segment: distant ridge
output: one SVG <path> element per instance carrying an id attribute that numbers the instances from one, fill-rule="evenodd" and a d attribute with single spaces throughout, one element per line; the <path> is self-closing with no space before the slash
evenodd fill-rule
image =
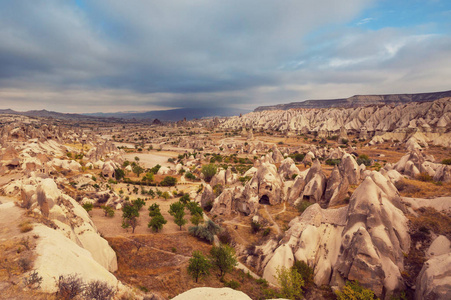
<path id="1" fill-rule="evenodd" d="M 86 116 L 107 117 L 112 117 L 125 119 L 146 120 L 158 119 L 162 121 L 178 121 L 186 118 L 187 120 L 204 118 L 217 116 L 220 117 L 225 117 L 234 116 L 247 113 L 250 111 L 248 110 L 237 109 L 231 108 L 227 108 L 221 107 L 211 108 L 205 107 L 207 108 L 185 108 L 166 110 L 157 111 L 137 112 L 128 112 L 106 113 L 95 113 L 85 114 Z"/>
<path id="2" fill-rule="evenodd" d="M 446 97 L 451 97 L 451 89 L 450 91 L 409 94 L 397 94 L 375 95 L 355 95 L 351 97 L 338 99 L 316 100 L 308 100 L 300 102 L 294 102 L 286 104 L 282 104 L 267 106 L 261 106 L 256 108 L 253 112 L 257 112 L 267 110 L 286 110 L 296 108 L 329 108 L 340 107 L 347 108 L 371 105 L 401 104 L 413 102 L 426 102 L 435 100 Z"/>

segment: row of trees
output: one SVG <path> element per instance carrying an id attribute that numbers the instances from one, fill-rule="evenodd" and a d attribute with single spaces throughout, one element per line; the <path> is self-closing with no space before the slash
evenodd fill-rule
<path id="1" fill-rule="evenodd" d="M 190 222 L 197 227 L 203 220 L 203 211 L 197 202 L 191 202 L 188 194 L 186 194 L 181 197 L 179 201 L 175 202 L 170 205 L 169 214 L 174 217 L 174 223 L 179 226 L 181 231 L 184 225 L 188 222 L 185 218 L 185 207 L 190 211 L 191 217 Z M 139 221 L 139 212 L 146 202 L 139 198 L 137 199 L 125 204 L 122 209 L 123 213 L 122 218 L 123 218 L 122 225 L 123 228 L 132 228 L 132 233 L 134 233 L 135 229 L 138 225 Z M 161 213 L 160 207 L 156 202 L 148 207 L 150 219 L 148 226 L 150 228 L 155 232 L 160 231 L 167 222 Z"/>

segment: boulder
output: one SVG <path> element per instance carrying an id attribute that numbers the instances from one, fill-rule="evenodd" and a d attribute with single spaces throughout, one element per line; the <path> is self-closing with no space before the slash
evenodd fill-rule
<path id="1" fill-rule="evenodd" d="M 242 292 L 229 288 L 220 288 L 202 287 L 198 287 L 200 288 L 195 288 L 187 291 L 173 298 L 172 300 L 184 300 L 201 299 L 234 300 L 251 300 L 251 298 Z"/>
<path id="2" fill-rule="evenodd" d="M 415 296 L 415 300 L 440 300 L 451 299 L 451 252 L 437 256 L 433 256 L 432 258 L 425 262 L 417 278 Z"/>
<path id="3" fill-rule="evenodd" d="M 48 217 L 51 209 L 54 207 L 61 194 L 55 182 L 51 178 L 47 178 L 42 181 L 37 187 L 36 191 L 37 197 L 37 201 L 41 212 L 44 216 Z"/>

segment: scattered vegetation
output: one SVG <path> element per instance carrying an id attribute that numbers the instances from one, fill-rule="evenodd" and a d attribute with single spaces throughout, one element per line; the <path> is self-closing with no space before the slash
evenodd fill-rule
<path id="1" fill-rule="evenodd" d="M 340 290 L 336 292 L 337 298 L 339 300 L 347 300 L 351 299 L 362 300 L 370 300 L 377 299 L 373 291 L 369 289 L 365 288 L 360 285 L 358 281 L 347 281 L 345 286 Z"/>
<path id="2" fill-rule="evenodd" d="M 199 251 L 194 251 L 192 256 L 189 261 L 189 264 L 187 269 L 189 274 L 192 276 L 196 283 L 197 283 L 199 278 L 205 277 L 209 275 L 210 273 L 211 264 L 209 260 Z"/>
<path id="3" fill-rule="evenodd" d="M 214 240 L 214 235 L 218 234 L 221 230 L 220 227 L 211 220 L 209 220 L 203 224 L 198 225 L 189 227 L 188 232 L 192 235 L 200 239 L 207 241 L 211 244 Z"/>
<path id="4" fill-rule="evenodd" d="M 203 165 L 201 171 L 204 176 L 204 178 L 206 182 L 210 182 L 210 181 L 215 174 L 216 174 L 217 170 L 217 169 L 216 165 L 209 163 L 211 164 Z"/>

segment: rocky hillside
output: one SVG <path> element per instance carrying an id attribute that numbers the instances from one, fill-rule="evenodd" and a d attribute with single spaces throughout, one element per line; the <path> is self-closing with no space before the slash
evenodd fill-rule
<path id="1" fill-rule="evenodd" d="M 446 97 L 451 97 L 451 91 L 445 91 L 443 92 L 408 94 L 399 94 L 377 95 L 355 95 L 348 98 L 321 100 L 308 100 L 300 102 L 294 102 L 286 104 L 281 104 L 269 106 L 261 106 L 256 108 L 253 112 L 259 112 L 267 110 L 287 110 L 297 108 L 336 108 L 340 107 L 345 108 L 365 106 L 370 105 L 405 104 L 413 102 L 427 102 Z"/>
<path id="2" fill-rule="evenodd" d="M 431 102 L 418 102 L 394 106 L 395 105 L 372 106 L 349 108 L 305 109 L 275 110 L 269 110 L 254 112 L 238 117 L 229 118 L 219 125 L 222 129 L 240 130 L 242 128 L 248 128 L 258 131 L 270 130 L 289 134 L 316 133 L 320 138 L 335 135 L 342 135 L 346 138 L 349 133 L 359 134 L 360 138 L 365 139 L 371 138 L 374 144 L 386 140 L 392 140 L 403 141 L 408 139 L 416 133 L 416 139 L 426 143 L 430 142 L 436 145 L 451 146 L 451 98 L 447 97 Z"/>

